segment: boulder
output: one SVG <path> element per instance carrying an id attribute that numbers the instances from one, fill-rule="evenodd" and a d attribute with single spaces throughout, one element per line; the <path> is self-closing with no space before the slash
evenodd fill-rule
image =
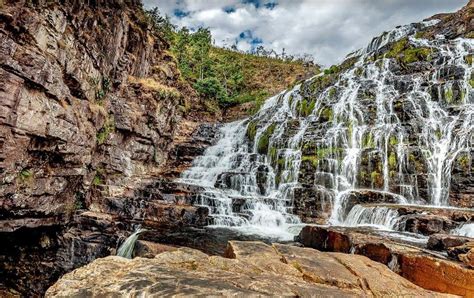
<path id="1" fill-rule="evenodd" d="M 447 248 L 456 247 L 462 245 L 472 240 L 471 238 L 467 237 L 453 235 L 443 234 L 434 234 L 430 236 L 427 244 L 427 248 L 429 249 L 441 251 L 446 251 L 449 249 Z"/>
<path id="2" fill-rule="evenodd" d="M 175 295 L 194 296 L 283 296 L 294 296 L 309 297 L 315 295 L 337 297 L 372 296 L 443 296 L 423 289 L 392 272 L 387 268 L 362 256 L 354 256 L 337 253 L 325 253 L 312 249 L 280 244 L 268 245 L 261 242 L 250 242 L 230 241 L 226 253 L 227 258 L 207 255 L 197 250 L 185 248 L 164 252 L 151 259 L 147 259 L 138 257 L 130 260 L 114 256 L 98 259 L 85 266 L 65 275 L 47 291 L 46 297 L 113 296 L 171 296 Z"/>
<path id="3" fill-rule="evenodd" d="M 470 269 L 464 264 L 446 259 L 443 255 L 431 252 L 425 249 L 411 245 L 394 242 L 387 237 L 377 235 L 361 229 L 347 228 L 334 228 L 311 226 L 305 226 L 299 234 L 298 239 L 304 246 L 332 252 L 349 252 L 366 256 L 372 260 L 387 265 L 394 271 L 421 287 L 431 290 L 446 293 L 465 296 L 474 296 L 474 270 Z M 468 252 L 465 248 L 461 252 L 463 260 L 468 264 L 471 260 L 470 249 Z"/>

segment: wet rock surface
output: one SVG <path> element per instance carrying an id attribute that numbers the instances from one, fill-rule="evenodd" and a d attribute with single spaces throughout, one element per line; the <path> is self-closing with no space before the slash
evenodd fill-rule
<path id="1" fill-rule="evenodd" d="M 353 256 L 336 253 L 325 253 L 310 249 L 278 244 L 270 246 L 260 242 L 241 242 L 233 241 L 227 247 L 226 258 L 207 255 L 199 251 L 187 248 L 181 248 L 175 251 L 162 253 L 151 259 L 136 258 L 129 260 L 118 257 L 109 257 L 97 260 L 86 266 L 65 275 L 45 293 L 47 297 L 66 296 L 73 297 L 82 296 L 117 295 L 128 294 L 137 295 L 146 294 L 151 296 L 188 295 L 246 295 L 271 296 L 275 295 L 308 297 L 315 295 L 346 297 L 367 295 L 372 296 L 403 295 L 442 296 L 423 289 L 402 278 L 385 267 L 362 256 Z"/>
<path id="2" fill-rule="evenodd" d="M 448 260 L 444 255 L 424 249 L 420 245 L 406 244 L 399 240 L 396 241 L 387 234 L 372 232 L 359 228 L 348 228 L 305 226 L 299 234 L 298 239 L 305 247 L 311 247 L 323 251 L 351 253 L 366 256 L 372 260 L 387 265 L 394 271 L 416 284 L 426 289 L 463 296 L 470 296 L 474 294 L 474 271 L 469 266 L 458 261 Z M 471 259 L 467 252 L 471 252 L 466 244 L 461 253 L 468 264 Z"/>

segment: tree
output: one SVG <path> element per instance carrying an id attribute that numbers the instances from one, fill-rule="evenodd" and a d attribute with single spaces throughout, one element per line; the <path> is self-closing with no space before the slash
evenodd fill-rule
<path id="1" fill-rule="evenodd" d="M 192 34 L 190 39 L 191 43 L 192 51 L 193 56 L 199 77 L 200 80 L 204 79 L 205 75 L 205 71 L 209 70 L 211 62 L 209 58 L 209 51 L 211 47 L 212 43 L 212 36 L 209 28 L 199 28 L 196 32 Z"/>
<path id="2" fill-rule="evenodd" d="M 227 97 L 225 93 L 224 89 L 221 83 L 218 79 L 214 77 L 203 79 L 198 80 L 194 85 L 194 89 L 202 96 L 209 99 L 217 100 L 221 106 L 225 106 L 226 104 Z"/>

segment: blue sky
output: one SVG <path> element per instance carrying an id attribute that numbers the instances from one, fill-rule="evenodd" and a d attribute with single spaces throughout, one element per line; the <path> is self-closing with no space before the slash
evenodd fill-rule
<path id="1" fill-rule="evenodd" d="M 147 8 L 158 6 L 161 12 L 170 16 L 173 23 L 191 28 L 209 27 L 213 35 L 215 44 L 219 46 L 231 46 L 235 44 L 240 50 L 250 50 L 260 45 L 281 52 L 283 47 L 287 53 L 294 54 L 308 53 L 313 55 L 318 63 L 329 65 L 339 62 L 349 53 L 366 45 L 375 36 L 398 25 L 419 21 L 438 13 L 455 11 L 467 3 L 467 0 L 142 0 Z"/>

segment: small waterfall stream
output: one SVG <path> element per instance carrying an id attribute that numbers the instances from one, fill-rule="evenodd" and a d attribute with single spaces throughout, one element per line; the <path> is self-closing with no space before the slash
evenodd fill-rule
<path id="1" fill-rule="evenodd" d="M 130 235 L 120 246 L 117 251 L 117 256 L 120 256 L 126 258 L 131 259 L 133 254 L 134 248 L 140 234 L 146 231 L 146 229 L 138 228 L 135 232 Z"/>
<path id="2" fill-rule="evenodd" d="M 254 232 L 289 238 L 288 228 L 301 222 L 294 210 L 295 190 L 302 187 L 320 189 L 330 200 L 331 210 L 329 224 L 351 226 L 368 225 L 391 230 L 396 229 L 398 212 L 384 207 L 365 207 L 357 204 L 348 214 L 343 206 L 353 193 L 363 189 L 390 194 L 398 204 L 423 204 L 448 207 L 452 165 L 462 154 L 471 155 L 474 126 L 473 66 L 466 58 L 474 52 L 474 41 L 470 39 L 445 40 L 441 35 L 432 40 L 417 38 L 416 33 L 419 29 L 436 24 L 437 20 L 400 27 L 375 38 L 368 47 L 349 56 L 346 61 L 354 61 L 335 78 L 323 73 L 267 100 L 258 113 L 248 119 L 227 124 L 222 127 L 220 140 L 194 161 L 193 166 L 183 173 L 179 182 L 204 186 L 206 190 L 199 195 L 199 205 L 208 207 L 214 226 L 240 227 Z M 424 58 L 433 60 L 434 70 L 415 69 L 410 74 L 392 57 L 380 56 L 386 47 L 399 41 L 423 49 Z M 314 166 L 310 174 L 315 176 L 311 183 L 307 181 L 308 171 L 302 178 L 303 163 Z M 234 208 L 238 200 L 246 202 L 239 208 Z M 458 233 L 473 229 L 468 226 Z"/>

